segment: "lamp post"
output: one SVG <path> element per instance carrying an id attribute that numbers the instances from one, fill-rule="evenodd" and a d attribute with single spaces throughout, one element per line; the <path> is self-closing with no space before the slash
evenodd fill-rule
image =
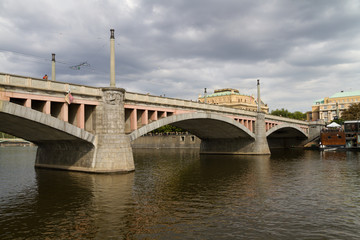
<path id="1" fill-rule="evenodd" d="M 204 88 L 204 103 L 207 103 L 207 88 Z"/>
<path id="2" fill-rule="evenodd" d="M 261 102 L 260 97 L 260 81 L 258 78 L 257 83 L 257 103 L 258 101 L 257 108 L 257 112 L 260 112 L 261 110 L 261 105 L 260 100 Z"/>
<path id="3" fill-rule="evenodd" d="M 111 29 L 110 32 L 111 32 L 110 41 L 110 87 L 116 87 L 115 74 L 115 44 L 114 29 Z"/>
<path id="4" fill-rule="evenodd" d="M 55 53 L 52 53 L 52 75 L 51 80 L 54 81 L 56 80 L 55 65 Z"/>

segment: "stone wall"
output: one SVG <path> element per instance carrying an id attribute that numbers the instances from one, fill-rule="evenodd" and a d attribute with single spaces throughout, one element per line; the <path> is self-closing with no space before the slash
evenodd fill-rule
<path id="1" fill-rule="evenodd" d="M 185 134 L 177 135 L 171 134 L 173 135 L 148 135 L 140 137 L 135 140 L 131 143 L 132 148 L 200 148 L 201 140 L 197 137 L 193 135 Z"/>

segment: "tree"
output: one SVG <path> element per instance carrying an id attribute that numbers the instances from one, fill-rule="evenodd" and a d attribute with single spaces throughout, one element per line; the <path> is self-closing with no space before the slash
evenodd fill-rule
<path id="1" fill-rule="evenodd" d="M 290 114 L 291 113 L 287 110 L 283 108 L 280 110 L 278 109 L 271 111 L 271 115 L 286 117 L 288 117 L 289 119 Z"/>
<path id="2" fill-rule="evenodd" d="M 306 114 L 299 111 L 294 111 L 296 112 L 292 113 L 287 110 L 283 108 L 280 110 L 278 109 L 271 111 L 271 115 L 274 115 L 284 117 L 300 120 L 306 120 Z"/>
<path id="3" fill-rule="evenodd" d="M 359 120 L 360 118 L 360 103 L 356 103 L 358 104 L 352 104 L 349 108 L 342 112 L 341 118 L 344 120 Z"/>
<path id="4" fill-rule="evenodd" d="M 180 128 L 170 125 L 167 125 L 163 126 L 151 132 L 156 133 L 163 133 L 178 132 L 185 132 L 187 131 Z"/>
<path id="5" fill-rule="evenodd" d="M 296 112 L 292 113 L 292 117 L 289 118 L 291 118 L 299 120 L 306 120 L 306 114 L 299 111 L 294 111 Z"/>

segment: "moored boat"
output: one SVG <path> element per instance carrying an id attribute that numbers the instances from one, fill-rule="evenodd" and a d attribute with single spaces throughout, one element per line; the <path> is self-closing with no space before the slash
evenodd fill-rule
<path id="1" fill-rule="evenodd" d="M 327 128 L 321 131 L 320 136 L 320 149 L 323 150 L 336 150 L 340 149 L 345 148 L 346 140 L 345 133 L 342 128 L 329 129 Z"/>

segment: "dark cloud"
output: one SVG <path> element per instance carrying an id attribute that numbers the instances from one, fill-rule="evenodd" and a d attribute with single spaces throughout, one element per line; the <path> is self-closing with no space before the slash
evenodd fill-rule
<path id="1" fill-rule="evenodd" d="M 108 1 L 84 0 L 74 1 L 66 0 L 59 2 L 39 0 L 20 1 L 16 0 L 2 0 L 0 6 L 0 71 L 9 73 L 39 77 L 51 71 L 51 53 L 56 53 L 57 65 L 57 80 L 96 86 L 105 86 L 109 84 L 109 29 L 114 27 L 116 39 L 116 68 L 117 85 L 131 91 L 195 100 L 207 88 L 210 92 L 217 88 L 233 87 L 248 95 L 256 94 L 256 79 L 261 79 L 262 97 L 271 109 L 282 108 L 304 111 L 310 110 L 314 100 L 331 95 L 341 90 L 357 90 L 360 62 L 360 33 L 360 3 L 354 0 L 293 1 L 277 0 L 266 1 L 208 0 L 184 1 L 136 0 Z M 86 61 L 89 65 L 76 70 L 69 68 Z"/>

